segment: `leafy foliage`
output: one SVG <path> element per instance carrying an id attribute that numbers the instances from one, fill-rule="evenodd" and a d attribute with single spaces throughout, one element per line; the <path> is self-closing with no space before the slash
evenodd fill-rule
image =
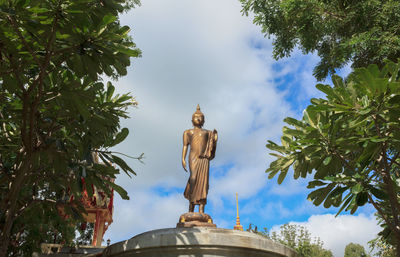
<path id="1" fill-rule="evenodd" d="M 276 242 L 280 243 L 289 247 L 293 249 L 298 253 L 300 257 L 333 257 L 332 252 L 323 248 L 323 242 L 318 238 L 311 238 L 309 231 L 305 227 L 297 225 L 287 224 L 283 224 L 278 232 L 274 231 L 270 234 L 265 228 L 263 232 L 257 232 L 260 234 Z"/>
<path id="2" fill-rule="evenodd" d="M 53 207 L 53 204 L 49 203 L 47 204 L 43 203 L 39 205 L 33 206 L 26 211 L 23 216 L 17 218 L 13 226 L 13 232 L 11 242 L 11 246 L 8 253 L 8 256 L 31 256 L 33 251 L 38 251 L 40 244 L 44 242 L 49 243 L 61 243 L 72 242 L 75 236 L 75 226 L 71 226 L 68 220 L 59 215 L 56 208 Z"/>
<path id="3" fill-rule="evenodd" d="M 123 141 L 128 134 L 128 128 L 121 129 L 119 124 L 120 118 L 128 118 L 127 108 L 137 104 L 130 94 L 117 95 L 111 82 L 104 83 L 103 78 L 107 77 L 115 79 L 126 74 L 131 57 L 139 57 L 140 53 L 129 35 L 129 27 L 119 25 L 118 14 L 138 4 L 138 0 L 78 0 L 9 0 L 0 2 L 0 219 L 1 239 L 0 256 L 5 256 L 11 239 L 14 248 L 9 251 L 10 255 L 17 249 L 24 249 L 24 243 L 37 236 L 37 240 L 47 240 L 44 231 L 51 231 L 57 229 L 65 243 L 71 240 L 67 226 L 61 226 L 57 222 L 74 224 L 81 219 L 82 207 L 80 200 L 83 188 L 82 179 L 83 177 L 90 197 L 92 184 L 107 193 L 111 188 L 118 192 L 123 199 L 129 199 L 124 189 L 109 180 L 119 174 L 118 166 L 128 174 L 135 174 L 132 168 L 127 165 L 124 160 L 111 152 L 109 148 Z M 67 214 L 66 221 L 59 221 L 55 214 L 60 205 Z M 97 155 L 103 163 L 97 162 Z"/>
<path id="4" fill-rule="evenodd" d="M 295 0 L 240 0 L 245 14 L 251 12 L 255 14 L 254 23 L 261 26 L 264 34 L 273 36 L 274 53 L 273 54 L 276 59 L 288 56 L 297 46 L 304 53 L 316 52 L 321 59 L 314 71 L 314 75 L 319 81 L 325 78 L 330 74 L 334 74 L 336 68 L 341 68 L 350 63 L 353 68 L 364 67 L 372 63 L 382 67 L 386 58 L 396 62 L 400 55 L 400 29 L 398 25 L 400 21 L 400 2 L 392 0 Z"/>
<path id="5" fill-rule="evenodd" d="M 396 248 L 392 245 L 387 243 L 387 242 L 384 237 L 379 236 L 378 237 L 368 242 L 369 247 L 374 251 L 376 252 L 376 256 L 383 257 L 396 257 Z"/>
<path id="6" fill-rule="evenodd" d="M 78 245 L 90 245 L 92 241 L 92 237 L 93 237 L 95 223 L 88 223 L 84 222 L 84 223 L 77 224 L 77 230 L 79 231 L 79 235 L 76 239 L 75 237 L 75 243 Z"/>
<path id="7" fill-rule="evenodd" d="M 335 75 L 331 78 L 335 87 L 319 84 L 315 87 L 326 94 L 326 99 L 312 99 L 311 104 L 304 111 L 302 121 L 287 117 L 284 121 L 292 127 L 283 127 L 282 145 L 269 141 L 266 147 L 278 153 L 272 153 L 276 158 L 267 170 L 270 179 L 279 173 L 278 183 L 281 183 L 289 172 L 289 167 L 293 168 L 294 179 L 312 177 L 307 187 L 313 190 L 307 197 L 317 206 L 322 204 L 327 208 L 332 206 L 340 207 L 338 214 L 344 210 L 354 214 L 358 207 L 369 203 L 373 205 L 387 227 L 385 237 L 392 236 L 398 246 L 400 241 L 399 211 L 400 161 L 400 86 L 399 77 L 400 65 L 389 61 L 380 71 L 376 65 L 371 65 L 366 68 L 360 68 L 351 73 L 346 81 Z"/>
<path id="8" fill-rule="evenodd" d="M 358 244 L 353 243 L 349 243 L 346 247 L 345 250 L 344 257 L 367 257 L 370 255 L 367 255 L 363 246 Z"/>

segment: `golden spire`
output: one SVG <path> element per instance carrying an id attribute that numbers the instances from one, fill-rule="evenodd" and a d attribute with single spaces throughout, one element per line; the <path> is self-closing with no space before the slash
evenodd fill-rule
<path id="1" fill-rule="evenodd" d="M 239 211 L 238 202 L 238 193 L 236 193 L 236 202 L 237 212 L 236 225 L 234 226 L 234 230 L 238 230 L 243 231 L 243 228 L 241 224 L 240 223 Z"/>

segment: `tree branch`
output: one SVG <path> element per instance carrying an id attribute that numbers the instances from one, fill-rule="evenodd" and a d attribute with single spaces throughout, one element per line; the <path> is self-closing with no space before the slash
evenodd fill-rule
<path id="1" fill-rule="evenodd" d="M 40 66 L 40 72 L 38 77 L 34 84 L 37 83 L 39 87 L 39 94 L 38 99 L 40 100 L 42 93 L 42 81 L 45 74 L 47 68 L 50 63 L 50 59 L 52 54 L 52 46 L 55 38 L 57 22 L 58 22 L 59 14 L 58 14 L 60 6 L 61 3 L 59 2 L 58 6 L 57 6 L 55 15 L 51 28 L 49 37 L 47 41 L 47 44 L 45 48 L 45 58 L 44 62 L 42 66 Z M 28 92 L 32 90 L 34 90 L 30 88 L 29 87 Z"/>
<path id="2" fill-rule="evenodd" d="M 24 84 L 22 82 L 19 76 L 21 76 L 20 70 L 15 63 L 12 58 L 12 57 L 5 54 L 4 55 L 9 61 L 12 68 L 12 72 L 14 75 L 17 82 L 18 87 L 23 91 L 21 92 L 25 92 Z M 16 94 L 20 97 L 22 96 L 20 94 Z"/>
<path id="3" fill-rule="evenodd" d="M 52 48 L 55 37 L 56 32 L 56 28 L 58 20 L 59 14 L 58 14 L 61 2 L 59 2 L 58 6 L 57 6 L 54 19 L 52 25 L 51 30 L 45 50 L 45 58 L 44 63 L 41 67 L 39 75 L 37 79 L 28 89 L 29 94 L 34 88 L 38 87 L 38 92 L 36 97 L 31 107 L 30 112 L 30 121 L 29 140 L 31 145 L 30 148 L 37 147 L 38 143 L 37 135 L 34 139 L 34 131 L 36 127 L 37 123 L 35 120 L 36 113 L 43 94 L 43 79 L 46 73 L 47 74 L 46 70 L 50 63 L 50 59 L 52 54 Z"/>
<path id="4" fill-rule="evenodd" d="M 21 216 L 23 212 L 27 210 L 28 208 L 41 203 L 46 202 L 47 202 L 55 204 L 57 203 L 57 201 L 52 199 L 30 199 L 27 203 L 16 212 L 16 217 Z"/>
<path id="5" fill-rule="evenodd" d="M 400 155 L 400 151 L 392 158 L 388 158 L 391 162 L 389 165 L 390 169 L 394 163 L 395 164 L 399 166 L 400 168 L 400 163 L 396 161 L 399 157 Z"/>
<path id="6" fill-rule="evenodd" d="M 400 207 L 396 191 L 394 187 L 392 179 L 390 175 L 390 169 L 388 165 L 387 154 L 387 142 L 381 142 L 382 146 L 382 154 L 378 161 L 381 167 L 381 171 L 383 175 L 382 177 L 388 193 L 389 197 L 390 208 L 392 213 L 395 226 L 395 228 L 400 227 L 399 218 L 399 211 Z M 376 116 L 377 115 L 373 115 L 374 124 L 375 124 L 376 131 L 379 137 L 382 138 L 382 134 L 380 129 L 380 125 Z M 400 231 L 396 228 L 396 235 L 397 239 L 400 239 Z M 383 163 L 381 162 L 383 158 Z"/>
<path id="7" fill-rule="evenodd" d="M 6 127 L 6 123 L 5 122 L 1 122 L 2 124 L 2 128 L 4 132 L 5 136 L 7 140 L 7 141 L 12 142 L 12 140 L 10 138 L 9 132 L 8 134 Z M 2 120 L 6 120 L 5 119 L 1 111 L 0 112 L 0 117 Z"/>
<path id="8" fill-rule="evenodd" d="M 377 203 L 373 200 L 371 195 L 369 194 L 368 193 L 368 198 L 371 203 L 381 216 L 384 220 L 386 224 L 390 227 L 392 231 L 395 231 L 400 237 L 400 232 L 398 228 L 392 223 L 389 220 L 387 216 L 386 216 L 384 211 L 379 207 L 378 203 Z"/>
<path id="9" fill-rule="evenodd" d="M 144 154 L 142 153 L 140 156 L 136 157 L 130 156 L 120 152 L 112 151 L 108 151 L 94 150 L 94 152 L 99 153 L 113 154 L 113 153 L 122 155 L 132 159 L 135 159 L 140 161 L 144 158 Z"/>
<path id="10" fill-rule="evenodd" d="M 18 27 L 17 22 L 14 18 L 13 16 L 7 15 L 7 18 L 20 39 L 28 51 L 32 56 L 34 60 L 39 67 L 43 67 L 42 66 L 36 54 L 29 45 L 26 41 Z"/>

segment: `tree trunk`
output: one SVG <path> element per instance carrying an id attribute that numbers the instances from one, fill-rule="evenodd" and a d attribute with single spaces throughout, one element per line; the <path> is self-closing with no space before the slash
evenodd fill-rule
<path id="1" fill-rule="evenodd" d="M 17 173 L 15 180 L 12 184 L 7 199 L 5 211 L 5 221 L 3 229 L 1 233 L 0 239 L 2 243 L 0 249 L 0 257 L 6 257 L 8 248 L 10 241 L 10 237 L 13 224 L 17 208 L 18 198 L 19 193 L 26 176 L 26 172 L 30 162 L 30 158 L 26 158 L 29 159 L 22 165 L 20 170 Z"/>
<path id="2" fill-rule="evenodd" d="M 396 257 L 400 257 L 400 239 L 396 237 L 397 240 L 396 241 L 397 245 L 396 243 Z"/>

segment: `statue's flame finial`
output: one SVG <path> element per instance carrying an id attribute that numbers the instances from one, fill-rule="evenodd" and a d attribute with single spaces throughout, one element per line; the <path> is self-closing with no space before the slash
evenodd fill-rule
<path id="1" fill-rule="evenodd" d="M 201 112 L 199 104 L 198 103 L 195 113 L 192 115 L 200 115 L 204 116 L 205 115 Z"/>

